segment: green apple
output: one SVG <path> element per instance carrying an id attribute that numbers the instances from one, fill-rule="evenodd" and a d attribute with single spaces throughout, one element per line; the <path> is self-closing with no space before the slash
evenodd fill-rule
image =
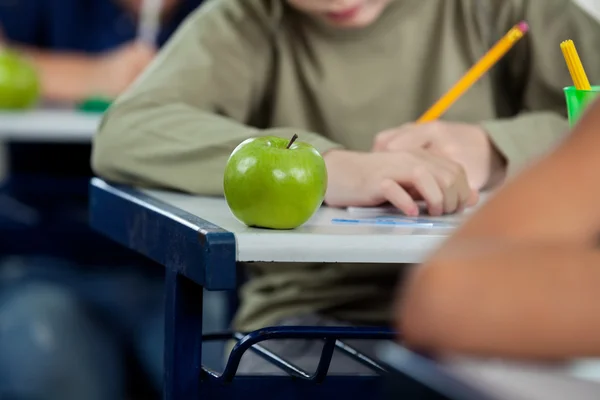
<path id="1" fill-rule="evenodd" d="M 16 110 L 29 108 L 35 106 L 40 96 L 40 83 L 38 73 L 31 63 L 16 53 L 7 49 L 0 49 L 0 109 Z"/>
<path id="2" fill-rule="evenodd" d="M 295 140 L 299 137 L 295 135 L 291 140 L 270 136 L 247 139 L 235 148 L 228 160 L 224 176 L 224 193 L 228 206 L 235 217 L 247 226 L 274 229 L 294 229 L 309 220 L 322 204 L 327 187 L 327 172 L 325 163 L 319 152 L 310 144 Z"/>

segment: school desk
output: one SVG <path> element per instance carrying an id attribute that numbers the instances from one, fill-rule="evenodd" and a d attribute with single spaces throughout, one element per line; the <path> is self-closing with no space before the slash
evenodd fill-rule
<path id="1" fill-rule="evenodd" d="M 6 148 L 4 152 L 7 156 L 7 160 L 6 172 L 8 179 L 4 186 L 8 192 L 37 192 L 46 195 L 70 193 L 85 194 L 87 189 L 87 181 L 92 174 L 89 165 L 91 142 L 100 122 L 101 114 L 79 112 L 68 108 L 51 108 L 17 112 L 0 111 L 0 144 Z"/>
<path id="2" fill-rule="evenodd" d="M 394 343 L 386 343 L 378 349 L 378 355 L 389 366 L 391 373 L 388 379 L 390 390 L 389 399 L 405 399 L 434 398 L 438 395 L 443 395 L 446 400 L 560 400 L 571 398 L 581 400 L 596 400 L 600 391 L 600 376 L 598 372 L 597 360 L 574 360 L 562 363 L 492 358 L 482 358 L 459 356 L 433 356 L 419 353 Z M 408 379 L 412 382 L 411 389 L 419 386 L 422 396 L 414 396 L 415 390 L 408 394 L 404 382 Z M 590 369 L 590 362 L 594 364 Z"/>
<path id="3" fill-rule="evenodd" d="M 377 263 L 419 263 L 454 229 L 433 227 L 404 227 L 384 225 L 334 224 L 331 219 L 355 219 L 358 215 L 341 209 L 323 208 L 305 225 L 295 230 L 279 231 L 247 228 L 234 219 L 222 198 L 198 197 L 169 192 L 143 190 L 117 185 L 95 178 L 90 183 L 90 223 L 93 228 L 126 247 L 142 254 L 166 267 L 167 291 L 166 295 L 165 398 L 171 400 L 207 398 L 242 398 L 252 393 L 265 398 L 303 399 L 308 398 L 356 398 L 353 394 L 374 388 L 375 382 L 369 377 L 349 377 L 317 377 L 323 381 L 318 385 L 309 385 L 308 374 L 283 366 L 286 371 L 298 379 L 271 377 L 256 380 L 252 377 L 235 377 L 233 383 L 229 381 L 236 368 L 226 370 L 221 377 L 201 368 L 202 318 L 202 286 L 208 290 L 234 290 L 237 284 L 236 263 L 257 261 L 278 262 L 354 262 Z M 317 332 L 289 331 L 285 328 L 272 328 L 254 332 L 243 341 L 247 344 L 266 336 L 273 338 L 288 334 L 297 335 L 312 334 L 316 337 L 347 338 L 348 331 L 329 330 Z M 351 329 L 350 333 L 362 337 L 392 338 L 393 333 L 384 329 Z M 446 222 L 459 224 L 463 217 L 448 217 Z M 380 366 L 374 365 L 376 372 Z"/>
<path id="4" fill-rule="evenodd" d="M 9 142 L 67 143 L 90 143 L 92 138 L 96 131 L 100 121 L 101 114 L 78 112 L 70 109 L 46 110 L 42 109 L 22 112 L 0 112 L 0 141 Z"/>

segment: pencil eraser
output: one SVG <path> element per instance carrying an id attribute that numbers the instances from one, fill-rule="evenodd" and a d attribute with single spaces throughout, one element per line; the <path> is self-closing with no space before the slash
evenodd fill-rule
<path id="1" fill-rule="evenodd" d="M 519 30 L 523 32 L 523 33 L 527 33 L 529 29 L 529 26 L 527 22 L 526 21 L 522 21 L 517 25 L 519 29 Z"/>

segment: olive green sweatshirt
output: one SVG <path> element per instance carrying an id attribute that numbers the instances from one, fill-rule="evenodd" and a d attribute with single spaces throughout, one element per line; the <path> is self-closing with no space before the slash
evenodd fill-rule
<path id="1" fill-rule="evenodd" d="M 97 174 L 110 180 L 148 187 L 169 188 L 202 195 L 222 195 L 223 170 L 230 152 L 244 139 L 258 135 L 290 137 L 295 133 L 322 152 L 335 147 L 368 152 L 377 132 L 415 120 L 456 82 L 501 36 L 522 19 L 530 24 L 530 33 L 488 74 L 475 85 L 447 112 L 443 119 L 481 124 L 505 158 L 512 173 L 556 144 L 568 129 L 562 87 L 572 84 L 559 45 L 562 40 L 573 38 L 592 82 L 600 84 L 600 22 L 573 0 L 393 0 L 377 22 L 366 28 L 355 30 L 334 29 L 316 18 L 294 10 L 282 0 L 211 0 L 192 14 L 143 75 L 111 106 L 94 141 L 92 165 Z M 235 320 L 238 329 L 255 329 L 291 315 L 316 311 L 351 323 L 386 323 L 399 265 L 329 264 L 251 264 L 247 265 L 252 277 L 242 290 L 242 305 Z"/>

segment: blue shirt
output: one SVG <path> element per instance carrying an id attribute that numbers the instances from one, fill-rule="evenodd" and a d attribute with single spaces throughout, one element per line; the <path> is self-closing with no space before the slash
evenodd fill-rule
<path id="1" fill-rule="evenodd" d="M 0 27 L 9 41 L 51 50 L 96 53 L 112 49 L 134 39 L 137 34 L 137 19 L 129 13 L 115 0 L 0 0 Z M 169 19 L 164 22 L 157 44 L 162 45 L 176 29 L 179 25 L 203 0 L 181 0 Z"/>
<path id="2" fill-rule="evenodd" d="M 92 53 L 107 51 L 132 40 L 137 36 L 137 20 L 120 5 L 117 0 L 0 0 L 0 27 L 6 38 L 11 42 L 50 50 Z M 81 187 L 82 196 L 87 192 L 87 176 L 93 175 L 89 168 L 90 146 L 64 145 L 50 146 L 46 144 L 15 144 L 11 145 L 12 176 L 38 174 L 54 176 L 86 176 Z M 181 0 L 168 20 L 164 22 L 157 43 L 161 46 L 192 11 L 201 4 L 203 0 Z M 26 179 L 12 179 L 9 189 L 11 194 L 19 196 L 24 194 L 28 204 L 32 200 L 28 194 L 31 190 Z M 36 193 L 32 197 L 39 197 L 43 204 L 46 196 Z M 73 159 L 73 154 L 77 154 L 79 158 Z"/>

